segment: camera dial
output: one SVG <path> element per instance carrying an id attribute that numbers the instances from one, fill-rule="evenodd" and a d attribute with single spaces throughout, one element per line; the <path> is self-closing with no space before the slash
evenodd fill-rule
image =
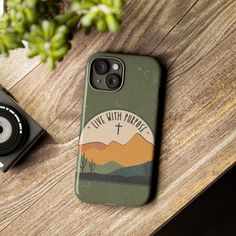
<path id="1" fill-rule="evenodd" d="M 0 156 L 3 156 L 8 154 L 12 152 L 24 142 L 26 135 L 26 124 L 25 120 L 22 116 L 19 111 L 12 107 L 4 104 L 0 104 Z"/>

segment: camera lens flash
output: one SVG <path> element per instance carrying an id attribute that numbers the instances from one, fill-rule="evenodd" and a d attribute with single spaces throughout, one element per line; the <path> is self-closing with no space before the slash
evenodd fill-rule
<path id="1" fill-rule="evenodd" d="M 116 63 L 112 65 L 112 69 L 116 71 L 119 69 L 119 64 L 116 64 Z"/>
<path id="2" fill-rule="evenodd" d="M 97 83 L 101 83 L 101 80 L 99 79 L 97 79 Z"/>

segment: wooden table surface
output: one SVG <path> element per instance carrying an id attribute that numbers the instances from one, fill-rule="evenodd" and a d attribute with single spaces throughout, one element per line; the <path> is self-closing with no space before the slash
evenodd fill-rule
<path id="1" fill-rule="evenodd" d="M 157 230 L 211 184 L 236 162 L 236 1 L 224 0 L 211 1 L 197 0 L 180 1 L 160 0 L 127 0 L 123 30 L 118 35 L 100 34 L 93 30 L 87 37 L 82 32 L 78 34 L 73 42 L 73 48 L 65 59 L 54 72 L 49 71 L 45 65 L 39 63 L 38 59 L 28 60 L 23 49 L 15 51 L 10 58 L 0 58 L 0 83 L 12 93 L 26 111 L 47 130 L 49 135 L 44 137 L 17 166 L 5 174 L 0 173 L 0 236 L 33 235 L 149 235 Z M 167 67 L 166 95 L 162 144 L 159 167 L 158 190 L 157 197 L 149 204 L 143 207 L 134 209 L 112 206 L 88 205 L 77 200 L 74 191 L 74 186 L 77 144 L 79 134 L 85 65 L 89 56 L 98 51 L 107 51 L 149 55 L 158 59 Z"/>

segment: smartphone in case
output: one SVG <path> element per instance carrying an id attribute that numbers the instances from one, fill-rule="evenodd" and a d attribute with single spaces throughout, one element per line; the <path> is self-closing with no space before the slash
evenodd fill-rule
<path id="1" fill-rule="evenodd" d="M 150 57 L 118 54 L 102 53 L 97 53 L 90 58 L 87 64 L 82 117 L 81 120 L 81 132 L 79 142 L 79 151 L 77 165 L 76 184 L 75 189 L 77 195 L 81 201 L 91 203 L 121 205 L 131 207 L 136 207 L 141 206 L 148 202 L 150 197 L 153 167 L 154 153 L 155 138 L 157 130 L 158 96 L 161 77 L 161 71 L 160 66 L 156 60 Z"/>

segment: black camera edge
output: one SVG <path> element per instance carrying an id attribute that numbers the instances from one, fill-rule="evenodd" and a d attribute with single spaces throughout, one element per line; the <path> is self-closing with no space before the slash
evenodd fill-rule
<path id="1" fill-rule="evenodd" d="M 5 88 L 0 85 L 0 98 L 1 110 L 0 117 L 3 121 L 2 126 L 7 123 L 8 127 L 8 131 L 13 133 L 8 134 L 9 138 L 4 141 L 4 136 L 2 139 L 2 143 L 0 143 L 0 170 L 4 172 L 8 171 L 12 167 L 18 162 L 21 158 L 46 132 L 40 125 L 29 116 L 26 112 L 22 110 L 11 95 Z M 1 127 L 1 131 L 0 136 L 3 132 L 5 127 Z"/>

